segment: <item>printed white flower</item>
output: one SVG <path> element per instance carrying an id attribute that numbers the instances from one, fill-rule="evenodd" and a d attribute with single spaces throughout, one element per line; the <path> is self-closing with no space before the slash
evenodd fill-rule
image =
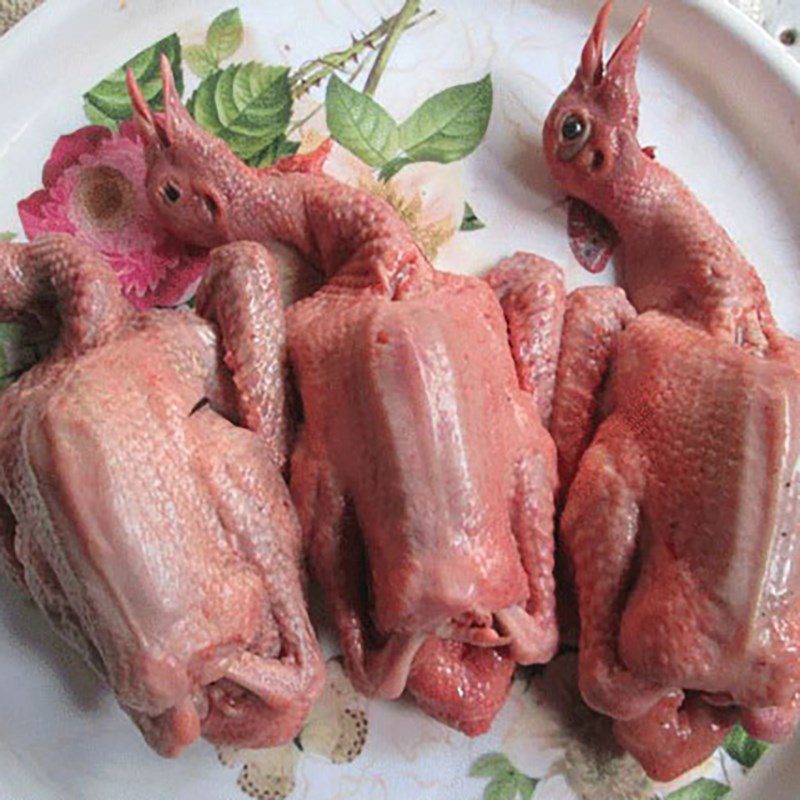
<path id="1" fill-rule="evenodd" d="M 433 260 L 441 247 L 455 235 L 463 217 L 465 198 L 464 173 L 463 162 L 444 164 L 429 162 L 408 165 L 387 182 L 379 181 L 373 169 L 335 142 L 323 168 L 325 173 L 349 185 L 367 190 L 386 200 L 406 223 L 428 257 Z M 301 140 L 300 153 L 314 151 L 329 135 L 324 118 L 324 112 L 316 101 L 305 96 L 296 102 L 295 118 L 304 119 L 310 116 L 297 130 Z"/>
<path id="2" fill-rule="evenodd" d="M 356 693 L 345 674 L 338 657 L 327 661 L 327 683 L 322 695 L 312 708 L 305 725 L 295 741 L 279 747 L 256 750 L 226 747 L 217 748 L 220 762 L 231 767 L 242 765 L 237 782 L 245 793 L 256 800 L 283 800 L 291 794 L 295 787 L 297 769 L 305 753 L 312 753 L 323 757 L 335 764 L 350 763 L 361 754 L 366 742 L 368 731 L 368 722 L 365 709 L 366 701 Z"/>
<path id="3" fill-rule="evenodd" d="M 242 765 L 237 781 L 241 789 L 249 796 L 258 800 L 285 800 L 294 790 L 296 768 L 302 754 L 293 742 L 279 747 L 254 750 L 222 747 L 218 748 L 218 757 L 224 765 L 232 767 Z"/>
<path id="4" fill-rule="evenodd" d="M 333 659 L 327 663 L 328 676 L 326 688 L 320 700 L 315 704 L 299 737 L 302 748 L 325 757 L 335 764 L 352 762 L 362 751 L 365 745 L 368 731 L 368 722 L 364 707 L 365 702 L 361 696 L 356 694 L 339 660 Z"/>

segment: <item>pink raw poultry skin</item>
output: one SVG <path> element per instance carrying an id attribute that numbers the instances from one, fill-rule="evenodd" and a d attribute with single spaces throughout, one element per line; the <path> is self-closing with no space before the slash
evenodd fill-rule
<path id="1" fill-rule="evenodd" d="M 511 290 L 550 300 L 549 309 L 532 308 L 546 323 L 520 336 L 549 365 L 541 374 L 522 361 L 517 375 L 501 306 L 485 281 L 435 272 L 391 207 L 382 200 L 324 176 L 252 169 L 239 162 L 224 143 L 199 129 L 177 98 L 168 64 L 163 64 L 165 116 L 153 116 L 131 78 L 130 91 L 140 126 L 149 142 L 148 192 L 163 221 L 177 236 L 200 245 L 247 239 L 291 245 L 324 274 L 328 282 L 314 295 L 293 305 L 287 313 L 288 343 L 304 409 L 303 430 L 292 460 L 292 484 L 313 570 L 323 587 L 341 638 L 348 672 L 356 687 L 366 694 L 395 698 L 407 687 L 427 712 L 472 736 L 487 729 L 506 697 L 515 663 L 547 662 L 557 649 L 553 575 L 553 495 L 556 481 L 555 450 L 526 384 L 542 383 L 541 407 L 550 407 L 563 295 L 559 274 L 532 262 Z"/>
<path id="2" fill-rule="evenodd" d="M 574 81 L 557 100 L 544 126 L 544 147 L 553 176 L 563 189 L 605 216 L 615 227 L 622 245 L 622 278 L 635 310 L 616 289 L 583 289 L 570 297 L 554 407 L 553 432 L 561 453 L 561 479 L 570 487 L 562 520 L 563 541 L 575 569 L 581 618 L 580 683 L 584 698 L 594 708 L 615 718 L 616 739 L 637 757 L 653 777 L 667 781 L 708 757 L 737 718 L 753 736 L 777 742 L 790 736 L 800 714 L 800 586 L 798 464 L 800 453 L 800 364 L 797 343 L 777 329 L 759 276 L 701 203 L 637 141 L 638 101 L 634 75 L 647 9 L 605 66 L 601 57 L 610 2 L 601 11 Z"/>
<path id="3" fill-rule="evenodd" d="M 283 743 L 295 736 L 322 681 L 322 659 L 306 613 L 300 574 L 300 530 L 280 469 L 286 458 L 284 387 L 276 351 L 283 341 L 281 316 L 264 326 L 265 311 L 280 309 L 275 268 L 259 246 L 245 243 L 216 251 L 198 303 L 203 313 L 218 324 L 233 378 L 219 367 L 215 328 L 192 313 L 175 311 L 133 312 L 121 296 L 115 274 L 93 252 L 65 236 L 53 236 L 29 245 L 2 245 L 0 252 L 0 319 L 51 323 L 57 312 L 62 323 L 54 351 L 0 395 L 0 551 L 8 571 L 44 611 L 55 627 L 111 685 L 120 703 L 159 754 L 174 756 L 201 734 L 214 742 L 254 747 Z M 258 433 L 238 427 L 200 401 L 206 397 L 252 424 Z M 255 283 L 265 292 L 260 302 L 247 299 Z M 269 377 L 254 381 L 252 370 Z"/>
<path id="4" fill-rule="evenodd" d="M 481 281 L 426 271 L 421 268 L 392 299 L 372 286 L 354 287 L 334 278 L 313 297 L 294 305 L 288 312 L 289 346 L 304 402 L 305 426 L 292 466 L 292 485 L 317 573 L 331 598 L 356 686 L 368 693 L 394 698 L 404 690 L 408 668 L 418 649 L 430 635 L 488 647 L 508 645 L 512 662 L 535 663 L 551 658 L 556 641 L 552 604 L 552 494 L 555 477 L 555 452 L 529 396 L 520 391 L 506 339 L 506 323 L 489 287 Z M 469 733 L 483 732 L 503 697 L 482 697 L 467 674 L 462 691 L 470 697 L 465 709 L 438 707 L 415 691 L 425 679 L 418 663 L 412 673 L 410 689 L 428 710 Z M 370 646 L 370 637 L 386 642 L 376 652 Z M 483 661 L 497 658 L 487 649 Z"/>

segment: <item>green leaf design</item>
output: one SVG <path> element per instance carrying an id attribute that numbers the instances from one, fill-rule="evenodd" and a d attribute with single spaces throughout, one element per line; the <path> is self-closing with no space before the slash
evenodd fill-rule
<path id="1" fill-rule="evenodd" d="M 325 104 L 328 127 L 334 139 L 371 167 L 382 167 L 398 152 L 399 142 L 398 126 L 392 116 L 370 97 L 352 88 L 334 74 L 328 83 Z"/>
<path id="2" fill-rule="evenodd" d="M 117 128 L 117 121 L 104 113 L 90 102 L 87 100 L 84 101 L 84 112 L 88 120 L 93 124 L 109 128 L 113 130 Z"/>
<path id="3" fill-rule="evenodd" d="M 19 323 L 0 323 L 0 390 L 14 382 L 19 375 L 31 367 L 48 353 L 53 344 L 53 338 L 38 331 L 32 331 Z"/>
<path id="4" fill-rule="evenodd" d="M 470 777 L 492 778 L 484 790 L 483 796 L 484 800 L 515 800 L 519 797 L 523 800 L 531 800 L 539 780 L 525 775 L 518 771 L 513 765 L 507 756 L 499 752 L 492 752 L 484 755 L 474 761 L 469 772 Z"/>
<path id="5" fill-rule="evenodd" d="M 472 777 L 495 777 L 502 774 L 516 772 L 514 768 L 507 756 L 498 752 L 493 752 L 484 755 L 475 760 L 470 768 L 469 775 Z"/>
<path id="6" fill-rule="evenodd" d="M 250 160 L 250 165 L 259 168 L 270 166 L 277 160 L 282 157 L 294 155 L 299 148 L 300 142 L 288 140 L 284 135 L 276 139 L 262 152 Z"/>
<path id="7" fill-rule="evenodd" d="M 476 82 L 451 87 L 426 100 L 409 118 L 400 125 L 400 146 L 407 156 L 415 161 L 431 161 L 446 163 L 464 158 L 476 148 L 485 134 L 492 111 L 493 96 L 491 76 L 487 74 L 484 78 Z"/>
<path id="8" fill-rule="evenodd" d="M 477 216 L 472 207 L 468 202 L 465 202 L 462 220 L 459 228 L 461 231 L 468 232 L 479 230 L 486 227 L 484 222 Z"/>
<path id="9" fill-rule="evenodd" d="M 193 44 L 185 47 L 183 53 L 185 61 L 193 73 L 202 79 L 207 77 L 219 67 L 218 62 L 209 48 L 204 45 Z"/>
<path id="10" fill-rule="evenodd" d="M 405 156 L 401 156 L 392 160 L 383 166 L 379 173 L 379 179 L 384 182 L 388 181 L 404 167 L 414 162 L 414 159 Z"/>
<path id="11" fill-rule="evenodd" d="M 717 800 L 726 796 L 731 792 L 731 788 L 714 780 L 704 778 L 700 778 L 687 786 L 679 790 L 668 795 L 664 800 Z"/>
<path id="12" fill-rule="evenodd" d="M 333 138 L 369 166 L 380 168 L 379 177 L 386 182 L 408 164 L 423 161 L 446 163 L 464 158 L 476 148 L 485 134 L 491 114 L 493 100 L 491 76 L 487 74 L 483 79 L 473 83 L 450 87 L 428 99 L 399 127 L 390 114 L 368 95 L 355 90 L 335 75 L 329 81 L 326 96 L 327 124 Z M 483 226 L 475 217 L 476 228 Z"/>
<path id="13" fill-rule="evenodd" d="M 17 233 L 10 231 L 6 231 L 4 232 L 0 232 L 0 241 L 10 242 L 15 240 L 17 237 Z"/>
<path id="14" fill-rule="evenodd" d="M 517 786 L 517 791 L 521 799 L 522 800 L 531 800 L 539 780 L 530 777 L 517 772 L 516 776 Z"/>
<path id="15" fill-rule="evenodd" d="M 246 161 L 257 160 L 272 142 L 285 133 L 291 116 L 292 98 L 288 80 L 288 69 L 284 67 L 267 66 L 257 62 L 251 62 L 244 64 L 235 64 L 213 73 L 202 81 L 189 102 L 189 110 L 202 127 L 225 140 L 237 154 Z"/>
<path id="16" fill-rule="evenodd" d="M 87 116 L 92 122 L 114 128 L 119 122 L 133 116 L 125 81 L 125 72 L 127 67 L 131 68 L 141 88 L 146 101 L 156 107 L 162 102 L 162 89 L 160 75 L 160 57 L 162 53 L 166 54 L 171 64 L 178 92 L 183 93 L 183 75 L 181 67 L 181 44 L 177 34 L 171 34 L 139 53 L 84 94 L 84 109 Z"/>
<path id="17" fill-rule="evenodd" d="M 238 7 L 220 13 L 212 22 L 207 33 L 206 42 L 209 53 L 217 63 L 232 56 L 240 46 L 243 40 L 243 25 Z"/>
<path id="18" fill-rule="evenodd" d="M 731 757 L 744 767 L 749 768 L 754 766 L 768 748 L 767 744 L 749 736 L 741 726 L 737 724 L 724 741 L 723 748 Z"/>
<path id="19" fill-rule="evenodd" d="M 0 323 L 0 381 L 4 378 L 9 369 L 7 350 L 8 345 L 17 337 L 17 332 L 21 326 L 13 323 Z M 0 386 L 4 385 L 0 382 Z"/>
<path id="20" fill-rule="evenodd" d="M 6 348 L 6 341 L 10 338 L 13 325 L 5 323 L 0 323 L 0 391 L 12 382 L 11 374 L 12 370 Z"/>
<path id="21" fill-rule="evenodd" d="M 498 776 L 492 779 L 485 788 L 483 794 L 483 800 L 516 800 L 518 787 L 517 784 L 517 776 L 513 773 L 507 773 Z"/>

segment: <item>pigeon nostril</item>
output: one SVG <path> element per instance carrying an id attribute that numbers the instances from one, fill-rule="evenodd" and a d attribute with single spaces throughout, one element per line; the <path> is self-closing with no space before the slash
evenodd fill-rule
<path id="1" fill-rule="evenodd" d="M 212 218 L 216 217 L 220 213 L 220 208 L 215 198 L 208 194 L 203 193 L 202 196 L 202 201 L 204 204 L 206 209 Z"/>
<path id="2" fill-rule="evenodd" d="M 591 165 L 591 169 L 594 171 L 600 170 L 604 164 L 605 160 L 605 157 L 603 152 L 597 149 L 593 154 Z"/>
<path id="3" fill-rule="evenodd" d="M 209 398 L 203 397 L 192 407 L 189 413 L 190 418 L 192 416 L 210 404 Z"/>
<path id="4" fill-rule="evenodd" d="M 175 203 L 179 200 L 181 196 L 181 192 L 174 184 L 170 183 L 166 183 L 163 188 L 163 194 L 166 200 L 171 203 Z"/>

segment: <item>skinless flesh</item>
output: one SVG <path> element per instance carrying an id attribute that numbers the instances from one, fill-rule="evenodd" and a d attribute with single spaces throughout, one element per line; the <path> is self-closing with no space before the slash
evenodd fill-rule
<path id="1" fill-rule="evenodd" d="M 571 235 L 581 237 L 598 221 L 620 241 L 621 278 L 630 303 L 616 290 L 586 288 L 575 292 L 568 301 L 551 426 L 559 449 L 561 478 L 569 488 L 559 531 L 575 575 L 581 620 L 579 681 L 585 701 L 615 719 L 615 736 L 658 780 L 669 780 L 707 758 L 737 719 L 755 737 L 778 741 L 790 736 L 800 714 L 798 488 L 800 362 L 797 343 L 778 330 L 757 272 L 718 223 L 678 177 L 655 161 L 653 148 L 642 148 L 637 138 L 639 98 L 635 80 L 636 63 L 649 9 L 645 9 L 608 61 L 603 60 L 605 29 L 612 6 L 605 3 L 584 49 L 575 78 L 554 104 L 544 126 L 544 148 L 550 170 L 559 185 L 592 212 L 572 215 Z M 576 244 L 590 270 L 608 257 Z"/>
<path id="2" fill-rule="evenodd" d="M 281 326 L 265 331 L 249 326 L 246 309 L 238 309 L 237 329 L 216 329 L 190 312 L 166 311 L 135 314 L 126 308 L 112 274 L 99 258 L 66 237 L 53 237 L 25 247 L 6 246 L 0 252 L 0 317 L 22 319 L 59 295 L 63 326 L 55 351 L 0 395 L 0 494 L 8 510 L 2 532 L 8 548 L 7 567 L 45 612 L 56 628 L 110 684 L 124 710 L 131 715 L 151 745 L 163 755 L 176 755 L 201 734 L 215 742 L 257 747 L 285 742 L 295 736 L 321 683 L 321 658 L 305 609 L 300 572 L 300 531 L 280 469 L 285 457 L 276 430 L 264 428 L 261 435 L 234 425 L 203 400 L 208 397 L 231 418 L 247 409 L 251 419 L 271 419 L 268 406 L 283 394 L 279 370 L 263 391 L 237 397 L 236 384 L 247 385 L 246 343 L 281 335 Z M 198 304 L 212 317 L 226 319 L 226 304 L 237 304 L 237 283 L 270 266 L 262 251 L 245 245 L 212 254 L 212 279 L 229 287 L 211 299 L 200 294 Z M 232 376 L 220 367 L 217 333 L 227 353 L 245 356 Z"/>
<path id="3" fill-rule="evenodd" d="M 554 447 L 539 418 L 537 406 L 547 413 L 552 396 L 563 290 L 557 271 L 534 263 L 525 278 L 537 315 L 554 321 L 515 337 L 487 283 L 435 272 L 403 223 L 387 202 L 313 171 L 254 170 L 241 163 L 225 144 L 199 128 L 180 103 L 167 62 L 163 63 L 165 115 L 152 114 L 131 76 L 128 82 L 139 128 L 148 143 L 148 193 L 163 222 L 181 239 L 205 246 L 245 239 L 291 246 L 326 279 L 322 289 L 288 310 L 289 350 L 302 404 L 303 423 L 291 466 L 291 482 L 312 569 L 323 588 L 341 639 L 348 673 L 359 691 L 396 698 L 407 686 L 425 711 L 472 735 L 486 730 L 505 699 L 515 663 L 549 661 L 557 647 L 553 577 L 553 496 L 556 484 Z M 529 344 L 515 368 L 509 337 Z M 178 202 L 165 201 L 166 185 L 181 188 Z"/>

